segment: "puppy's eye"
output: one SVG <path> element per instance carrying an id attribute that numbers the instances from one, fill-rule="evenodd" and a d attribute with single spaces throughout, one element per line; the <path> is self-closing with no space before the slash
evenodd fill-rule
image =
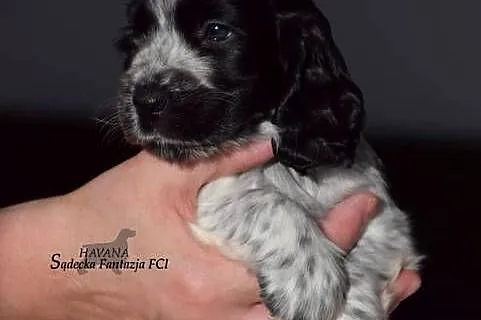
<path id="1" fill-rule="evenodd" d="M 209 23 L 206 28 L 205 34 L 204 37 L 205 40 L 211 42 L 223 42 L 229 39 L 233 34 L 233 30 L 229 27 L 223 24 L 217 23 Z"/>

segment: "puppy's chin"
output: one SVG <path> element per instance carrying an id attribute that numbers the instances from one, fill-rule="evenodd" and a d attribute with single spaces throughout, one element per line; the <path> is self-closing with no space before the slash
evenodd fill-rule
<path id="1" fill-rule="evenodd" d="M 274 146 L 279 143 L 279 130 L 270 122 L 264 121 L 253 130 L 223 141 L 192 141 L 169 138 L 156 134 L 145 135 L 138 130 L 134 130 L 129 126 L 122 126 L 124 133 L 124 137 L 129 144 L 138 146 L 158 157 L 171 163 L 186 164 L 190 164 L 215 156 L 236 150 L 248 144 L 253 141 L 261 139 L 271 139 Z"/>
<path id="2" fill-rule="evenodd" d="M 138 137 L 131 134 L 126 134 L 125 136 L 127 142 L 140 147 L 152 154 L 168 162 L 187 165 L 239 148 L 243 145 L 247 144 L 250 140 L 241 138 L 217 144 L 212 144 L 196 142 L 176 140 L 158 136 L 154 137 Z"/>
<path id="3" fill-rule="evenodd" d="M 158 140 L 142 144 L 142 147 L 147 151 L 156 156 L 169 162 L 181 164 L 187 164 L 196 162 L 200 160 L 208 158 L 222 152 L 222 148 L 215 146 L 204 145 L 192 143 L 175 142 Z"/>

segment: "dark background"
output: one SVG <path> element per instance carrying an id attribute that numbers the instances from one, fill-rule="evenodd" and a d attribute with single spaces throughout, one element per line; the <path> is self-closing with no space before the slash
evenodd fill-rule
<path id="1" fill-rule="evenodd" d="M 331 20 L 335 36 L 351 68 L 352 74 L 365 93 L 368 113 L 368 136 L 384 161 L 394 196 L 402 207 L 411 214 L 419 246 L 427 255 L 423 273 L 424 285 L 421 292 L 403 304 L 396 314 L 395 319 L 481 319 L 481 310 L 479 247 L 481 243 L 480 217 L 481 211 L 477 203 L 481 189 L 481 70 L 481 2 L 477 0 L 407 0 L 398 2 L 377 0 L 351 1 L 338 0 L 332 1 L 317 1 Z M 41 1 L 19 0 L 1 0 L 0 8 L 0 207 L 26 200 L 65 193 L 77 187 L 135 152 L 126 147 L 118 136 L 94 119 L 105 118 L 105 114 L 114 103 L 120 66 L 120 58 L 113 48 L 112 44 L 123 21 L 123 5 L 127 0 L 77 1 L 57 0 Z"/>
<path id="2" fill-rule="evenodd" d="M 416 0 L 394 1 L 370 0 L 357 1 L 335 0 L 319 0 L 320 5 L 331 20 L 336 38 L 350 65 L 354 76 L 365 92 L 369 116 L 369 131 L 392 135 L 396 134 L 433 137 L 448 136 L 481 138 L 481 93 L 481 0 Z M 0 109 L 10 108 L 46 112 L 56 109 L 70 115 L 93 116 L 103 107 L 111 104 L 115 94 L 120 62 L 116 53 L 111 45 L 123 20 L 123 4 L 128 0 L 85 0 L 81 1 L 57 0 L 40 1 L 26 0 L 1 0 L 0 5 Z"/>

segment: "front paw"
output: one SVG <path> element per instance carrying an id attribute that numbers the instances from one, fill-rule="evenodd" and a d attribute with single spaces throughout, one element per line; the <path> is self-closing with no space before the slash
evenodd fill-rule
<path id="1" fill-rule="evenodd" d="M 295 257 L 285 257 L 267 267 L 265 263 L 262 269 L 256 273 L 261 292 L 261 297 L 274 318 L 284 320 L 334 320 L 340 315 L 344 307 L 349 286 L 348 276 L 345 270 L 343 258 L 337 252 L 333 251 L 328 255 L 307 255 L 304 259 L 302 253 Z"/>

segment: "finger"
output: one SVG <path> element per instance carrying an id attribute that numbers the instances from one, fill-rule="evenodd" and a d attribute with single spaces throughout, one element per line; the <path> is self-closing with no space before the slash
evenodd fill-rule
<path id="1" fill-rule="evenodd" d="M 393 293 L 393 301 L 392 301 L 389 309 L 389 313 L 392 313 L 397 307 L 400 303 L 418 291 L 421 286 L 422 282 L 420 276 L 417 272 L 410 270 L 405 270 L 400 273 L 398 278 L 395 282 L 391 289 Z"/>
<path id="2" fill-rule="evenodd" d="M 377 214 L 376 209 L 378 202 L 377 198 L 373 195 L 368 193 L 363 193 L 352 196 L 345 200 L 335 207 L 321 223 L 321 228 L 326 236 L 342 250 L 347 253 L 353 248 L 362 235 L 365 228 L 371 219 Z"/>
<path id="3" fill-rule="evenodd" d="M 258 140 L 260 141 L 255 141 L 246 146 L 241 149 L 237 149 L 230 152 L 227 152 L 211 161 L 208 166 L 210 167 L 205 170 L 203 182 L 206 183 L 222 176 L 227 176 L 246 171 L 257 166 L 259 166 L 271 160 L 274 156 L 270 140 Z"/>

